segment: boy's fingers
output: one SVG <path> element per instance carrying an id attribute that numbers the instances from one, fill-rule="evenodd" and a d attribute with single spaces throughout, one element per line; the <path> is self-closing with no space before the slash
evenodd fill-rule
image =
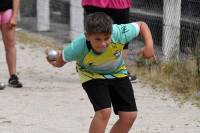
<path id="1" fill-rule="evenodd" d="M 137 54 L 137 56 L 143 56 L 143 52 L 139 51 Z"/>
<path id="2" fill-rule="evenodd" d="M 47 59 L 48 63 L 54 66 L 55 66 L 56 62 L 57 61 L 51 61 Z"/>
<path id="3" fill-rule="evenodd" d="M 144 55 L 144 48 L 141 48 L 137 54 L 139 56 L 143 57 Z"/>

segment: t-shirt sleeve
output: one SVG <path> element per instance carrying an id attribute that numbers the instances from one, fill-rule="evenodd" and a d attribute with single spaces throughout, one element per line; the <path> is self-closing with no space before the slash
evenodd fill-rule
<path id="1" fill-rule="evenodd" d="M 80 36 L 67 45 L 63 50 L 62 53 L 63 60 L 66 62 L 72 61 L 76 61 L 80 60 L 80 59 L 83 55 L 85 47 L 85 40 L 86 42 L 84 35 L 80 35 Z"/>
<path id="2" fill-rule="evenodd" d="M 128 24 L 124 24 L 118 25 L 114 24 L 113 27 L 112 39 L 114 42 L 118 42 L 124 44 L 128 43 L 133 39 L 137 37 L 140 31 L 139 25 L 136 23 L 130 23 Z"/>

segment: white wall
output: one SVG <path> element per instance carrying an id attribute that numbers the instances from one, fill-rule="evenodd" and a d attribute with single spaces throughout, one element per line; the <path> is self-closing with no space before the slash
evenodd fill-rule
<path id="1" fill-rule="evenodd" d="M 81 0 L 70 0 L 70 30 L 71 28 L 70 35 L 71 39 L 72 39 L 76 36 L 82 32 L 83 32 L 83 10 L 81 4 Z"/>

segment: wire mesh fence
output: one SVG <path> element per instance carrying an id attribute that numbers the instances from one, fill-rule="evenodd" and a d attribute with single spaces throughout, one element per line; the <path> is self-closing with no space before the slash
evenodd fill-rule
<path id="1" fill-rule="evenodd" d="M 178 55 L 179 59 L 183 60 L 192 59 L 196 60 L 197 68 L 200 68 L 200 40 L 200 0 L 175 0 L 177 1 L 171 0 L 133 0 L 133 7 L 130 14 L 133 21 L 140 20 L 145 21 L 149 25 L 153 35 L 154 43 L 162 48 L 159 49 L 161 57 L 169 57 L 173 59 Z"/>
<path id="2" fill-rule="evenodd" d="M 181 17 L 180 23 L 180 27 L 176 27 L 172 25 L 168 25 L 172 27 L 172 29 L 178 28 L 179 31 L 180 29 L 180 37 L 179 41 L 180 47 L 180 53 L 191 54 L 192 51 L 196 48 L 198 41 L 200 26 L 200 8 L 199 10 L 200 4 L 200 0 L 182 0 L 181 3 L 181 12 L 180 17 Z M 147 22 L 150 27 L 153 34 L 153 37 L 156 45 L 162 45 L 163 41 L 163 25 L 164 27 L 163 20 L 164 15 L 163 13 L 164 5 L 165 7 L 163 0 L 156 0 L 152 1 L 148 0 L 143 0 L 137 1 L 139 0 L 133 0 L 133 7 L 131 10 L 131 19 L 134 20 L 142 20 L 146 22 Z M 169 21 L 173 22 L 175 18 L 171 16 Z M 170 34 L 173 36 L 174 32 Z M 179 17 L 180 16 L 175 16 L 175 17 Z M 174 9 L 169 9 L 172 10 Z"/>

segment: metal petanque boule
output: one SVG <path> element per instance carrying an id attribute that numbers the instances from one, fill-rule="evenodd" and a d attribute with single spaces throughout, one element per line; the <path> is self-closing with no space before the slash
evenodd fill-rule
<path id="1" fill-rule="evenodd" d="M 0 82 L 0 90 L 3 90 L 6 86 L 6 84 L 2 82 Z"/>
<path id="2" fill-rule="evenodd" d="M 52 49 L 47 51 L 47 56 L 48 60 L 53 61 L 55 61 L 58 55 L 58 52 L 55 50 Z"/>

